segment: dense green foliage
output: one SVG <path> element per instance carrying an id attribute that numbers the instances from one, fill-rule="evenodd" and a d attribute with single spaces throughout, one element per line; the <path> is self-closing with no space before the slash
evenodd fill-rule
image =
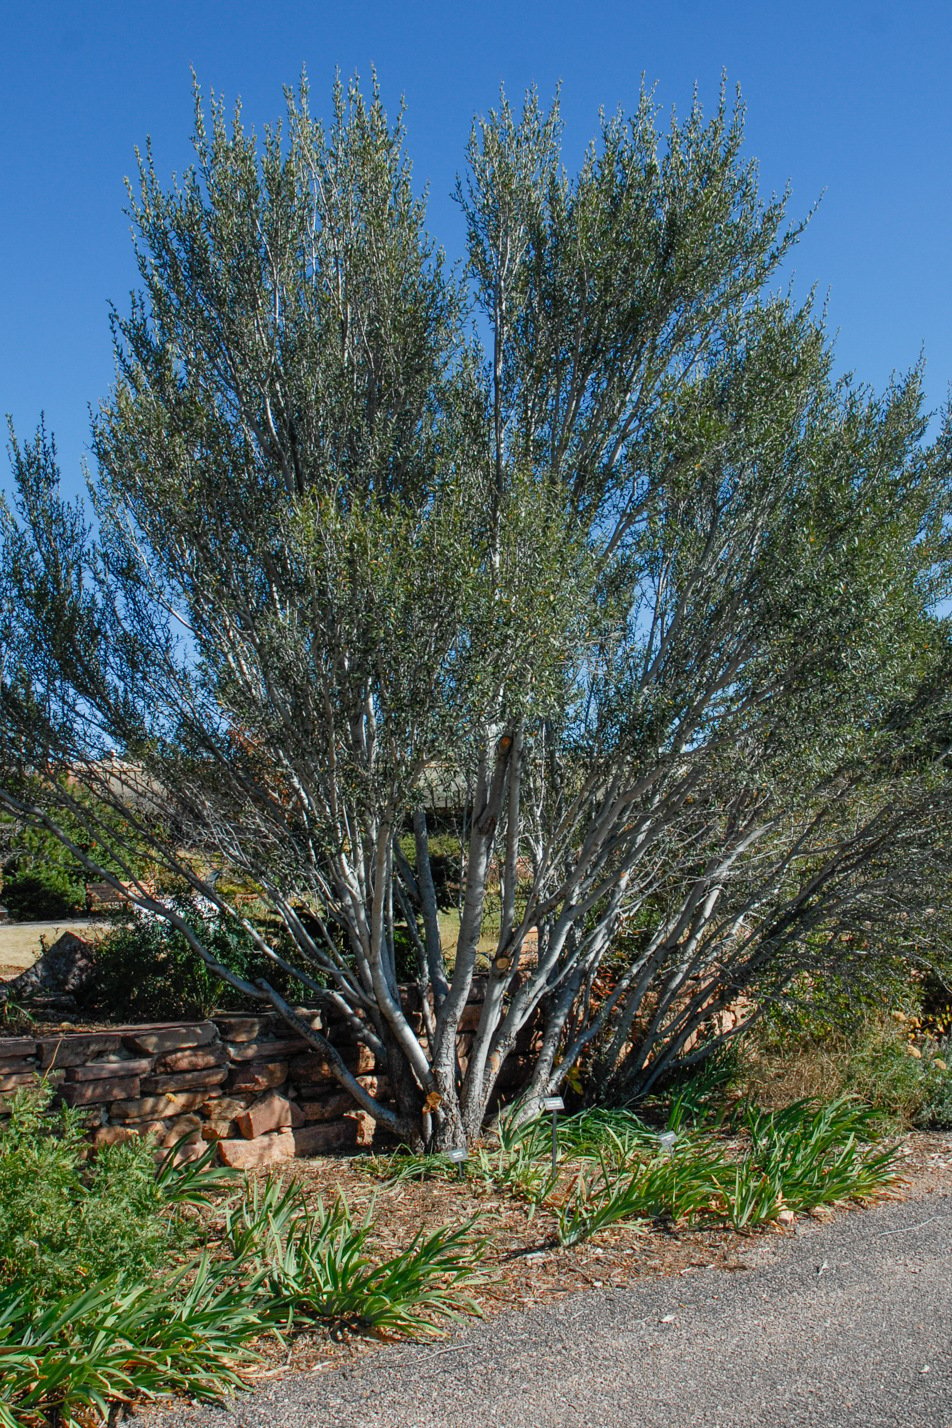
<path id="1" fill-rule="evenodd" d="M 206 1017 L 217 1007 L 234 1009 L 249 1005 L 249 999 L 216 975 L 195 954 L 183 933 L 163 920 L 139 917 L 121 921 L 96 943 L 93 975 L 83 995 L 85 1004 L 100 1009 L 105 1015 L 126 1021 Z M 250 934 L 236 921 L 212 912 L 203 914 L 190 899 L 170 899 L 195 936 L 199 937 L 220 964 L 245 981 L 269 973 L 269 968 Z M 299 1003 L 307 996 L 302 985 L 279 973 L 273 981 L 292 1002 Z"/>
<path id="2" fill-rule="evenodd" d="M 783 1215 L 845 1200 L 870 1198 L 894 1179 L 895 1148 L 875 1145 L 879 1124 L 875 1109 L 849 1096 L 826 1102 L 802 1099 L 776 1111 L 763 1111 L 751 1103 L 708 1105 L 709 1085 L 697 1091 L 694 1116 L 686 1116 L 687 1097 L 675 1097 L 668 1106 L 666 1129 L 660 1132 L 630 1111 L 590 1110 L 562 1119 L 557 1129 L 557 1163 L 552 1165 L 549 1117 L 502 1123 L 497 1147 L 481 1150 L 466 1163 L 466 1176 L 553 1212 L 558 1242 L 571 1246 L 619 1223 L 728 1223 L 737 1230 L 772 1221 Z M 441 1158 L 400 1154 L 378 1158 L 372 1172 L 392 1180 L 451 1176 L 455 1170 Z M 731 1141 L 712 1133 L 727 1118 Z"/>
<path id="3" fill-rule="evenodd" d="M 419 1236 L 403 1251 L 387 1259 L 373 1253 L 371 1220 L 356 1224 L 345 1204 L 311 1203 L 303 1189 L 267 1183 L 236 1191 L 233 1172 L 208 1170 L 205 1161 L 177 1164 L 174 1149 L 156 1167 L 153 1143 L 137 1139 L 90 1154 L 75 1112 L 51 1113 L 49 1088 L 15 1096 L 11 1117 L 0 1125 L 0 1425 L 4 1428 L 87 1428 L 93 1412 L 106 1421 L 122 1403 L 171 1395 L 216 1398 L 242 1385 L 242 1375 L 257 1359 L 252 1343 L 266 1334 L 289 1335 L 318 1322 L 420 1336 L 437 1334 L 440 1322 L 474 1309 L 465 1286 L 478 1277 L 479 1252 L 468 1225 Z"/>
<path id="4" fill-rule="evenodd" d="M 112 1278 L 134 1280 L 147 1276 L 190 1239 L 185 1221 L 179 1215 L 164 1215 L 168 1202 L 165 1188 L 157 1181 L 152 1146 L 138 1139 L 105 1148 L 93 1160 L 86 1160 L 87 1147 L 78 1113 L 63 1108 L 54 1114 L 49 1106 L 51 1091 L 40 1095 L 15 1097 L 10 1119 L 0 1125 L 0 1283 L 28 1288 L 33 1307 L 46 1309 L 61 1296 L 80 1285 Z"/>

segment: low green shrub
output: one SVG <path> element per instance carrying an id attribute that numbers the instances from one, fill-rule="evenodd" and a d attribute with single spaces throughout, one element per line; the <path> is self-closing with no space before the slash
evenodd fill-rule
<path id="1" fill-rule="evenodd" d="M 918 1122 L 927 1094 L 926 1080 L 921 1056 L 912 1044 L 907 1023 L 891 1017 L 878 1016 L 861 1022 L 846 1049 L 842 1084 L 843 1092 L 855 1095 L 900 1125 L 910 1126 Z"/>
<path id="2" fill-rule="evenodd" d="M 799 1037 L 755 1034 L 749 1041 L 744 1056 L 739 1083 L 745 1099 L 780 1107 L 796 1100 L 850 1096 L 872 1106 L 879 1114 L 882 1128 L 948 1128 L 952 1083 L 952 1038 L 937 1039 L 916 1013 L 897 1009 L 890 1013 L 866 1014 L 852 1022 L 850 1031 L 830 1029 L 820 1036 Z"/>
<path id="3" fill-rule="evenodd" d="M 193 1396 L 221 1392 L 237 1383 L 236 1365 L 252 1362 L 245 1345 L 268 1327 L 257 1282 L 237 1282 L 230 1266 L 186 1257 L 199 1238 L 199 1226 L 188 1208 L 206 1203 L 211 1192 L 234 1179 L 228 1171 L 207 1171 L 201 1162 L 177 1164 L 174 1147 L 156 1167 L 153 1145 L 145 1139 L 103 1148 L 91 1157 L 75 1110 L 52 1111 L 50 1087 L 15 1095 L 9 1119 L 0 1127 L 0 1426 L 30 1428 L 41 1424 L 86 1425 L 118 1403 L 179 1391 Z"/>
<path id="4" fill-rule="evenodd" d="M 187 1218 L 166 1211 L 176 1197 L 188 1203 L 192 1197 L 180 1192 L 190 1181 L 178 1182 L 185 1169 L 166 1164 L 164 1180 L 157 1177 L 152 1145 L 144 1139 L 106 1147 L 89 1159 L 77 1112 L 65 1108 L 51 1112 L 52 1090 L 46 1086 L 13 1099 L 11 1116 L 0 1128 L 0 1284 L 26 1285 L 33 1305 L 45 1306 L 77 1285 L 107 1279 L 136 1279 L 154 1270 L 171 1252 L 185 1247 L 194 1230 Z"/>
<path id="5" fill-rule="evenodd" d="M 916 1123 L 920 1128 L 941 1131 L 952 1130 L 952 1038 L 946 1038 L 940 1041 L 927 1043 L 921 1056 L 920 1065 L 923 1082 L 923 1098 L 916 1115 Z"/>
<path id="6" fill-rule="evenodd" d="M 372 1253 L 372 1220 L 356 1221 L 344 1201 L 310 1203 L 300 1185 L 254 1184 L 214 1210 L 222 1231 L 197 1215 L 236 1181 L 234 1171 L 208 1169 L 204 1160 L 178 1163 L 174 1146 L 156 1167 L 151 1142 L 136 1140 L 89 1155 L 76 1111 L 52 1112 L 50 1087 L 15 1095 L 9 1120 L 0 1127 L 0 1428 L 86 1428 L 136 1399 L 165 1396 L 216 1397 L 241 1385 L 243 1372 L 257 1360 L 254 1342 L 269 1332 L 281 1337 L 318 1322 L 424 1337 L 440 1332 L 440 1322 L 477 1308 L 463 1290 L 480 1277 L 481 1248 L 469 1224 L 419 1234 L 405 1250 L 385 1258 Z"/>
<path id="7" fill-rule="evenodd" d="M 93 976 L 85 997 L 87 1005 L 126 1020 L 169 1020 L 207 1017 L 217 1008 L 242 1009 L 249 1001 L 214 974 L 196 954 L 182 933 L 163 920 L 140 916 L 120 922 L 97 943 Z M 199 937 L 203 945 L 226 969 L 251 982 L 264 975 L 295 1003 L 306 999 L 307 991 L 264 960 L 251 935 L 239 924 L 212 913 L 204 913 L 186 898 L 176 899 L 176 908 Z"/>
<path id="8" fill-rule="evenodd" d="M 59 869 L 52 868 L 14 873 L 3 878 L 2 900 L 14 921 L 49 921 L 74 917 L 81 914 L 85 908 L 85 884 Z"/>

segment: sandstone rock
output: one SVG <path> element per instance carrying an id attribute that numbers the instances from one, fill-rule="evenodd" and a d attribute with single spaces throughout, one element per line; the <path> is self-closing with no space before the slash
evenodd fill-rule
<path id="1" fill-rule="evenodd" d="M 236 1091 L 261 1092 L 279 1086 L 288 1079 L 288 1062 L 273 1062 L 271 1063 L 246 1063 L 232 1070 L 229 1082 L 229 1089 Z"/>
<path id="2" fill-rule="evenodd" d="M 111 1079 L 97 1079 L 73 1082 L 62 1085 L 62 1095 L 67 1104 L 72 1106 L 111 1101 L 117 1101 L 140 1096 L 140 1077 L 115 1077 Z"/>
<path id="3" fill-rule="evenodd" d="M 304 1123 L 314 1123 L 338 1119 L 348 1112 L 354 1109 L 355 1103 L 352 1096 L 339 1090 L 335 1090 L 317 1099 L 302 1099 L 299 1103 Z"/>
<path id="4" fill-rule="evenodd" d="M 208 1142 L 234 1138 L 235 1127 L 234 1122 L 220 1123 L 211 1123 L 207 1122 L 202 1125 L 201 1135 L 204 1141 Z"/>
<path id="5" fill-rule="evenodd" d="M 346 1118 L 354 1123 L 356 1136 L 355 1142 L 358 1147 L 370 1147 L 373 1143 L 376 1127 L 376 1122 L 370 1114 L 361 1109 L 348 1113 Z"/>
<path id="6" fill-rule="evenodd" d="M 290 1080 L 304 1084 L 324 1080 L 333 1080 L 333 1074 L 328 1061 L 316 1052 L 294 1058 L 290 1064 Z M 348 1069 L 358 1074 L 372 1073 L 376 1068 L 376 1062 L 373 1054 L 365 1045 L 341 1048 L 341 1055 Z"/>
<path id="7" fill-rule="evenodd" d="M 168 1118 L 196 1109 L 205 1103 L 208 1098 L 207 1087 L 197 1091 L 186 1093 L 140 1097 L 115 1101 L 110 1108 L 110 1116 L 113 1121 L 124 1123 Z"/>
<path id="8" fill-rule="evenodd" d="M 65 1078 L 67 1082 L 104 1079 L 145 1075 L 152 1070 L 152 1062 L 150 1058 L 129 1059 L 116 1059 L 107 1061 L 90 1063 L 78 1066 L 72 1066 L 67 1069 Z"/>
<path id="9" fill-rule="evenodd" d="M 315 1155 L 354 1147 L 357 1142 L 357 1126 L 352 1119 L 343 1119 L 329 1123 L 304 1126 L 291 1132 L 295 1154 L 302 1157 Z"/>
<path id="10" fill-rule="evenodd" d="M 164 1132 L 159 1138 L 161 1145 L 166 1148 L 170 1147 L 180 1140 L 189 1140 L 194 1141 L 202 1138 L 203 1122 L 199 1116 L 194 1114 L 187 1114 L 175 1118 L 165 1124 Z"/>
<path id="11" fill-rule="evenodd" d="M 192 1047 L 203 1046 L 217 1039 L 217 1029 L 213 1022 L 206 1021 L 192 1024 L 172 1025 L 164 1029 L 148 1032 L 133 1032 L 128 1034 L 126 1039 L 135 1049 L 147 1054 L 156 1055 L 178 1051 Z"/>
<path id="12" fill-rule="evenodd" d="M 160 1120 L 137 1121 L 131 1128 L 141 1137 L 151 1136 L 161 1143 L 169 1127 L 175 1122 Z"/>
<path id="13" fill-rule="evenodd" d="M 66 930 L 31 967 L 3 985 L 3 999 L 11 998 L 19 1002 L 38 996 L 73 996 L 82 991 L 91 980 L 95 959 L 95 950 L 92 944 Z"/>
<path id="14" fill-rule="evenodd" d="M 228 1077 L 229 1071 L 227 1066 L 222 1065 L 204 1070 L 179 1072 L 168 1075 L 152 1075 L 143 1079 L 142 1090 L 144 1094 L 159 1094 L 168 1092 L 187 1091 L 202 1087 L 212 1087 L 222 1084 Z"/>
<path id="15" fill-rule="evenodd" d="M 247 1109 L 235 1116 L 235 1123 L 242 1136 L 248 1139 L 252 1139 L 270 1132 L 289 1128 L 292 1124 L 291 1107 L 289 1100 L 273 1091 L 262 1096 Z"/>
<path id="16" fill-rule="evenodd" d="M 93 1132 L 92 1143 L 97 1149 L 107 1145 L 120 1144 L 139 1138 L 139 1130 L 126 1126 L 105 1125 Z"/>
<path id="17" fill-rule="evenodd" d="M 160 1074 L 166 1074 L 185 1071 L 198 1071 L 224 1064 L 226 1059 L 225 1048 L 219 1043 L 212 1043 L 205 1048 L 180 1050 L 163 1056 L 155 1064 L 155 1071 Z"/>
<path id="18" fill-rule="evenodd" d="M 252 1140 L 245 1139 L 237 1140 L 226 1139 L 218 1141 L 218 1155 L 224 1164 L 235 1168 L 248 1169 L 277 1163 L 293 1158 L 296 1150 L 294 1136 L 301 1133 L 284 1130 Z"/>
<path id="19" fill-rule="evenodd" d="M 242 1043 L 227 1043 L 225 1047 L 229 1060 L 236 1063 L 284 1059 L 307 1048 L 307 1043 L 300 1037 L 258 1039 Z"/>
<path id="20" fill-rule="evenodd" d="M 223 1040 L 230 1043 L 250 1042 L 264 1035 L 270 1023 L 270 1019 L 266 1017 L 228 1015 L 215 1017 L 215 1023 Z"/>
<path id="21" fill-rule="evenodd" d="M 116 1053 L 120 1050 L 122 1039 L 119 1033 L 100 1033 L 96 1032 L 46 1036 L 39 1039 L 38 1044 L 40 1063 L 43 1068 L 54 1066 L 59 1068 L 83 1065 L 106 1053 Z"/>
<path id="22" fill-rule="evenodd" d="M 247 1096 L 234 1097 L 230 1096 L 222 1096 L 206 1102 L 202 1107 L 202 1112 L 207 1120 L 227 1124 L 234 1120 L 237 1115 L 248 1107 L 251 1098 Z"/>
<path id="23" fill-rule="evenodd" d="M 37 1053 L 37 1043 L 33 1038 L 23 1037 L 2 1037 L 0 1041 L 0 1060 L 15 1059 L 26 1057 L 34 1057 Z"/>

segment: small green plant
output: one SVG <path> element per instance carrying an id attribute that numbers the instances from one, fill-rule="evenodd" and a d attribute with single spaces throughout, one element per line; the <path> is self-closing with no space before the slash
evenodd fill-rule
<path id="1" fill-rule="evenodd" d="M 748 1158 L 727 1170 L 720 1182 L 723 1192 L 724 1214 L 729 1224 L 738 1231 L 775 1219 L 783 1207 L 783 1202 L 778 1197 L 777 1185 L 759 1166 Z"/>
<path id="2" fill-rule="evenodd" d="M 76 1111 L 51 1109 L 52 1089 L 46 1085 L 14 1096 L 10 1117 L 0 1129 L 0 1426 L 89 1423 L 93 1412 L 105 1418 L 112 1404 L 179 1391 L 193 1396 L 224 1391 L 236 1383 L 237 1364 L 251 1362 L 245 1345 L 268 1328 L 270 1320 L 254 1277 L 235 1278 L 230 1267 L 186 1256 L 198 1237 L 198 1223 L 187 1211 L 221 1190 L 229 1174 L 206 1170 L 203 1161 L 178 1163 L 174 1146 L 156 1168 L 152 1143 L 136 1139 L 89 1155 Z"/>
<path id="3" fill-rule="evenodd" d="M 778 1111 L 765 1112 L 753 1107 L 747 1108 L 744 1119 L 751 1141 L 749 1160 L 775 1188 L 777 1204 L 796 1211 L 844 1199 L 866 1197 L 894 1179 L 895 1148 L 878 1150 L 874 1147 L 876 1116 L 874 1109 L 846 1096 L 825 1104 L 813 1101 L 798 1101 Z"/>
<path id="4" fill-rule="evenodd" d="M 624 1167 L 633 1159 L 658 1150 L 658 1134 L 631 1110 L 596 1107 L 579 1112 L 565 1119 L 559 1126 L 559 1152 L 570 1159 L 600 1161 L 606 1160 L 619 1167 Z"/>
<path id="5" fill-rule="evenodd" d="M 591 1237 L 600 1230 L 616 1223 L 644 1219 L 641 1186 L 636 1175 L 625 1181 L 613 1177 L 609 1167 L 604 1166 L 598 1182 L 590 1181 L 584 1173 L 580 1173 L 565 1204 L 556 1210 L 557 1234 L 560 1245 L 569 1247 Z"/>
<path id="6" fill-rule="evenodd" d="M 557 1231 L 560 1242 L 567 1245 L 574 1244 L 611 1224 L 629 1220 L 665 1219 L 674 1222 L 693 1219 L 715 1210 L 726 1163 L 719 1149 L 705 1142 L 683 1142 L 669 1153 L 656 1154 L 637 1163 L 627 1176 L 619 1176 L 614 1165 L 604 1158 L 600 1163 L 598 1179 L 590 1181 L 584 1173 L 580 1174 L 569 1198 L 557 1213 Z"/>
<path id="7" fill-rule="evenodd" d="M 496 1146 L 478 1148 L 467 1163 L 468 1173 L 497 1189 L 513 1194 L 526 1201 L 533 1208 L 543 1203 L 552 1191 L 557 1181 L 558 1171 L 553 1169 L 551 1159 L 551 1119 L 544 1115 L 521 1121 L 511 1113 L 499 1119 Z M 557 1145 L 561 1153 L 561 1127 Z"/>
<path id="8" fill-rule="evenodd" d="M 203 1222 L 196 1214 L 233 1184 L 235 1173 L 206 1166 L 214 1147 L 195 1162 L 180 1162 L 174 1145 L 156 1167 L 148 1140 L 107 1147 L 90 1158 L 75 1111 L 52 1112 L 50 1087 L 15 1096 L 10 1120 L 0 1130 L 0 1428 L 87 1427 L 134 1400 L 178 1393 L 190 1397 L 219 1396 L 241 1384 L 241 1372 L 256 1360 L 253 1342 L 268 1332 L 280 1335 L 315 1321 L 424 1337 L 439 1333 L 441 1321 L 477 1308 L 464 1289 L 480 1278 L 481 1247 L 470 1223 L 418 1234 L 404 1250 L 387 1258 L 371 1253 L 371 1217 L 356 1222 L 344 1200 L 310 1203 L 301 1185 L 255 1184 L 217 1209 L 225 1233 L 196 1258 Z"/>
<path id="9" fill-rule="evenodd" d="M 239 1007 L 244 1004 L 241 995 L 217 978 L 196 955 L 182 932 L 160 919 L 140 915 L 122 918 L 97 944 L 91 985 L 85 995 L 88 1004 L 125 1019 L 144 1020 L 204 1017 L 220 1006 Z M 305 988 L 270 965 L 266 967 L 250 933 L 240 924 L 201 907 L 184 894 L 169 900 L 220 963 L 249 982 L 264 974 L 294 1002 L 305 1000 Z"/>
<path id="10" fill-rule="evenodd" d="M 51 1111 L 52 1088 L 45 1086 L 14 1096 L 10 1117 L 0 1128 L 0 1283 L 24 1284 L 35 1304 L 47 1304 L 79 1283 L 147 1274 L 173 1251 L 185 1247 L 193 1234 L 191 1223 L 170 1209 L 173 1203 L 186 1204 L 194 1199 L 193 1168 L 173 1165 L 169 1157 L 157 1176 L 151 1144 L 143 1139 L 106 1147 L 90 1158 L 77 1113 L 66 1108 Z"/>
<path id="11" fill-rule="evenodd" d="M 319 1321 L 373 1330 L 382 1333 L 429 1337 L 439 1332 L 437 1321 L 479 1311 L 461 1288 L 479 1279 L 480 1246 L 473 1236 L 473 1223 L 441 1228 L 428 1235 L 421 1231 L 404 1251 L 377 1262 L 368 1248 L 373 1226 L 371 1212 L 358 1222 L 341 1196 L 327 1208 L 321 1200 L 309 1203 L 299 1187 L 281 1188 L 269 1181 L 262 1190 L 255 1186 L 226 1217 L 225 1236 L 238 1262 L 257 1265 L 274 1311 L 287 1329 L 301 1321 Z"/>
<path id="12" fill-rule="evenodd" d="M 447 1180 L 459 1177 L 459 1168 L 445 1156 L 439 1154 L 413 1153 L 399 1150 L 392 1153 L 372 1155 L 360 1163 L 360 1168 L 368 1175 L 389 1185 L 395 1185 L 406 1182 L 430 1180 Z"/>
<path id="13" fill-rule="evenodd" d="M 943 1131 L 952 1130 L 952 1037 L 933 1044 L 928 1055 L 923 1057 L 924 1064 L 925 1094 L 916 1121 L 922 1128 Z"/>
<path id="14" fill-rule="evenodd" d="M 128 1285 L 100 1280 L 82 1291 L 63 1294 L 45 1307 L 31 1306 L 17 1288 L 0 1292 L 0 1427 L 31 1428 L 48 1423 L 63 1428 L 87 1428 L 92 1421 L 114 1421 L 114 1409 L 138 1399 L 154 1399 L 177 1394 L 189 1397 L 217 1397 L 242 1385 L 241 1372 L 260 1358 L 249 1345 L 268 1328 L 268 1315 L 262 1315 L 258 1283 L 235 1281 L 228 1266 L 216 1266 L 206 1257 L 156 1281 Z"/>
<path id="15" fill-rule="evenodd" d="M 689 1128 L 705 1126 L 712 1129 L 723 1122 L 733 1108 L 728 1093 L 738 1080 L 740 1065 L 736 1044 L 730 1043 L 720 1047 L 697 1066 L 680 1073 L 660 1098 L 667 1130 L 677 1133 Z"/>

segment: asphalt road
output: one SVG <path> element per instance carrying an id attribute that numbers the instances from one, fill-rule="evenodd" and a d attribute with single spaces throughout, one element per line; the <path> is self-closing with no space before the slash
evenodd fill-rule
<path id="1" fill-rule="evenodd" d="M 350 1367 L 293 1375 L 226 1407 L 149 1415 L 150 1427 L 215 1428 L 486 1428 L 748 1428 L 882 1428 L 952 1428 L 952 1191 L 841 1216 L 832 1223 L 801 1222 L 795 1235 L 757 1239 L 736 1272 L 697 1270 L 679 1277 L 640 1282 L 628 1290 L 598 1290 L 535 1309 L 463 1325 L 452 1339 L 432 1345 L 389 1347 L 364 1356 Z"/>

